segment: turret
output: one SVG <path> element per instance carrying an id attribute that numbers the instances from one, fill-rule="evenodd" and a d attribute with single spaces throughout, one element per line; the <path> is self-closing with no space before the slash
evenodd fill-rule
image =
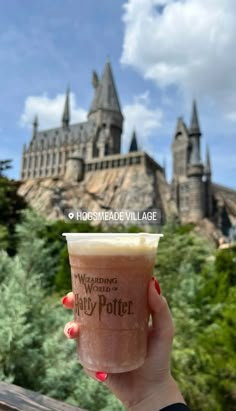
<path id="1" fill-rule="evenodd" d="M 70 119 L 70 92 L 68 87 L 66 94 L 64 109 L 62 117 L 62 126 L 63 128 L 67 128 L 69 127 Z"/>
<path id="2" fill-rule="evenodd" d="M 36 114 L 33 122 L 32 133 L 32 138 L 35 138 L 37 134 L 38 128 L 38 118 Z"/>
<path id="3" fill-rule="evenodd" d="M 198 117 L 196 101 L 194 100 L 193 102 L 191 123 L 189 131 L 190 143 L 190 154 L 189 163 L 193 165 L 199 164 L 201 163 L 200 146 L 200 142 L 201 132 L 199 124 Z"/>
<path id="4" fill-rule="evenodd" d="M 198 119 L 197 108 L 195 99 L 193 103 L 192 112 L 191 123 L 189 131 L 190 143 L 190 153 L 189 158 L 188 173 L 189 203 L 189 217 L 191 221 L 195 222 L 203 218 L 205 214 L 204 193 L 203 172 L 204 174 L 203 164 L 201 163 L 200 146 L 200 141 L 201 133 Z"/>
<path id="5" fill-rule="evenodd" d="M 211 165 L 209 149 L 208 145 L 207 144 L 206 151 L 206 159 L 204 171 L 205 177 L 205 207 L 206 215 L 207 217 L 211 217 L 212 213 L 212 193 L 211 176 L 212 172 L 211 171 Z"/>
<path id="6" fill-rule="evenodd" d="M 98 130 L 96 143 L 99 157 L 106 155 L 107 153 L 112 154 L 120 153 L 121 145 L 121 137 L 123 122 L 123 118 L 113 76 L 110 62 L 108 61 L 106 64 L 101 80 L 99 80 L 97 73 L 93 72 L 92 82 L 94 89 L 94 97 L 88 115 L 88 119 L 95 121 Z"/>
<path id="7" fill-rule="evenodd" d="M 129 152 L 134 152 L 138 151 L 138 147 L 136 133 L 134 129 L 132 136 L 129 149 Z"/>
<path id="8" fill-rule="evenodd" d="M 211 164 L 210 157 L 209 148 L 207 144 L 206 151 L 206 157 L 205 168 L 204 172 L 205 170 L 205 175 L 207 179 L 211 179 L 211 173 L 212 175 L 211 168 Z"/>

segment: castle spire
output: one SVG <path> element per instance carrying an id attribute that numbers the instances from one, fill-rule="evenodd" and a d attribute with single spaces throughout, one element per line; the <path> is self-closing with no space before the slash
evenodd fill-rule
<path id="1" fill-rule="evenodd" d="M 70 118 L 70 91 L 68 86 L 66 93 L 65 103 L 64 108 L 62 119 L 62 125 L 65 129 L 66 128 L 69 126 Z"/>
<path id="2" fill-rule="evenodd" d="M 99 109 L 112 111 L 121 113 L 121 110 L 117 92 L 113 76 L 112 71 L 111 65 L 109 61 L 106 61 L 105 68 L 102 77 L 97 86 L 95 90 L 94 98 L 91 106 L 89 114 L 98 111 Z"/>
<path id="3" fill-rule="evenodd" d="M 190 134 L 199 134 L 200 137 L 201 133 L 199 124 L 197 108 L 196 100 L 194 98 L 192 108 L 192 113 L 190 129 Z"/>
<path id="4" fill-rule="evenodd" d="M 190 150 L 190 159 L 189 161 L 191 165 L 197 165 L 201 163 L 200 145 L 200 141 L 201 133 L 198 118 L 197 107 L 195 99 L 193 102 L 192 111 L 191 123 L 189 131 L 190 143 L 191 141 Z"/>
<path id="5" fill-rule="evenodd" d="M 212 175 L 211 174 L 211 165 L 210 156 L 209 147 L 207 144 L 206 151 L 206 157 L 205 170 L 205 174 L 208 176 Z"/>
<path id="6" fill-rule="evenodd" d="M 37 115 L 35 115 L 33 123 L 32 132 L 32 136 L 33 138 L 37 136 L 36 135 L 38 130 L 38 119 Z"/>
<path id="7" fill-rule="evenodd" d="M 130 145 L 129 152 L 134 152 L 138 151 L 138 147 L 136 133 L 134 129 L 132 136 Z"/>
<path id="8" fill-rule="evenodd" d="M 92 84 L 94 89 L 96 90 L 99 84 L 99 78 L 97 72 L 94 70 L 92 73 Z"/>

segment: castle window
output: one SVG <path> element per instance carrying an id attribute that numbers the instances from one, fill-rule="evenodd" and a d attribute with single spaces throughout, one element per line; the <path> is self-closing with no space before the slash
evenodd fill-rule
<path id="1" fill-rule="evenodd" d="M 56 153 L 53 153 L 53 165 L 55 165 L 56 161 Z"/>
<path id="2" fill-rule="evenodd" d="M 39 166 L 38 165 L 38 156 L 35 156 L 35 167 Z"/>
<path id="3" fill-rule="evenodd" d="M 49 166 L 50 162 L 50 153 L 48 153 L 47 156 L 47 160 L 46 165 Z"/>
<path id="4" fill-rule="evenodd" d="M 41 149 L 45 148 L 44 147 L 44 142 L 45 141 L 41 140 Z"/>
<path id="5" fill-rule="evenodd" d="M 30 155 L 29 162 L 29 168 L 31 168 L 32 162 L 32 157 Z"/>
<path id="6" fill-rule="evenodd" d="M 62 154 L 63 153 L 59 152 L 59 164 L 61 164 L 62 158 Z"/>
<path id="7" fill-rule="evenodd" d="M 27 160 L 24 156 L 23 167 L 25 169 L 27 165 Z"/>
<path id="8" fill-rule="evenodd" d="M 104 155 L 106 155 L 104 156 L 109 155 L 109 145 L 107 142 L 105 145 L 105 150 Z"/>
<path id="9" fill-rule="evenodd" d="M 41 155 L 40 166 L 42 167 L 44 164 L 44 155 Z"/>

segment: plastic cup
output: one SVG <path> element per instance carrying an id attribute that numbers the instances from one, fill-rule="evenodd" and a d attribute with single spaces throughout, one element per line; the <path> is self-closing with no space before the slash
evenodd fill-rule
<path id="1" fill-rule="evenodd" d="M 149 315 L 148 300 L 148 287 L 153 271 L 157 247 L 162 234 L 152 234 L 140 233 L 136 234 L 102 233 L 65 233 L 67 241 L 71 270 L 72 288 L 75 298 L 74 314 L 76 322 L 80 323 L 80 331 L 77 343 L 80 363 L 85 367 L 91 370 L 112 373 L 119 373 L 139 368 L 144 362 L 147 352 L 147 332 Z"/>

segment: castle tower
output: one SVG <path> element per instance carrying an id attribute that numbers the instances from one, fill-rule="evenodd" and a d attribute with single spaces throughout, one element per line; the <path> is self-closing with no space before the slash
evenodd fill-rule
<path id="1" fill-rule="evenodd" d="M 84 161 L 81 157 L 79 152 L 75 151 L 67 160 L 66 165 L 66 169 L 64 177 L 64 180 L 70 182 L 78 182 L 83 180 L 84 176 Z"/>
<path id="2" fill-rule="evenodd" d="M 100 81 L 95 71 L 93 74 L 93 79 L 92 81 L 94 89 L 94 96 L 90 110 L 88 114 L 88 119 L 95 121 L 97 128 L 97 132 L 95 144 L 96 144 L 97 154 L 100 157 L 110 154 L 120 153 L 121 145 L 121 138 L 123 122 L 123 118 L 113 76 L 110 62 L 106 62 L 105 68 Z"/>
<path id="3" fill-rule="evenodd" d="M 69 87 L 66 92 L 66 95 L 64 109 L 62 117 L 62 126 L 63 128 L 67 128 L 69 127 L 70 119 L 70 94 Z"/>
<path id="4" fill-rule="evenodd" d="M 203 165 L 201 162 L 200 143 L 201 132 L 198 119 L 197 108 L 195 100 L 193 103 L 191 123 L 189 132 L 190 144 L 189 162 L 187 175 L 188 177 L 189 203 L 189 220 L 195 222 L 203 218 L 205 214 L 204 193 L 204 187 L 203 176 L 204 172 Z"/>
<path id="5" fill-rule="evenodd" d="M 175 202 L 180 215 L 183 220 L 187 218 L 188 212 L 188 181 L 187 174 L 189 158 L 189 137 L 188 130 L 182 118 L 180 116 L 177 121 L 177 124 L 172 145 L 173 172 L 172 183 L 172 197 Z"/>
<path id="6" fill-rule="evenodd" d="M 205 210 L 207 218 L 212 216 L 212 196 L 211 177 L 212 174 L 211 169 L 211 164 L 210 157 L 209 148 L 207 145 L 206 154 L 206 161 L 204 170 L 205 178 Z"/>
<path id="7" fill-rule="evenodd" d="M 138 151 L 138 147 L 136 133 L 134 129 L 132 136 L 129 149 L 129 152 L 134 152 Z"/>

